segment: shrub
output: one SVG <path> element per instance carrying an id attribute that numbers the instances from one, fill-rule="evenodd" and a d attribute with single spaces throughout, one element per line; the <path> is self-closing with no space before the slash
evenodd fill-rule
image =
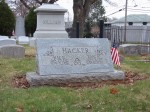
<path id="1" fill-rule="evenodd" d="M 3 2 L 5 1 L 3 0 L 1 1 L 0 2 L 0 35 L 4 35 L 11 36 L 13 31 L 15 27 L 15 17 L 13 13 L 9 7 L 7 3 Z"/>

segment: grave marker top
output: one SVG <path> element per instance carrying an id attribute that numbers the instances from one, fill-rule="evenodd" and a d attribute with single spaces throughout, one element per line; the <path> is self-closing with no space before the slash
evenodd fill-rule
<path id="1" fill-rule="evenodd" d="M 67 10 L 63 8 L 56 4 L 43 4 L 43 5 L 39 7 L 36 9 L 35 10 L 37 13 L 37 28 L 35 34 L 34 32 L 34 37 L 39 38 L 67 38 L 68 36 L 67 32 L 65 30 L 64 13 L 68 11 Z"/>
<path id="2" fill-rule="evenodd" d="M 43 5 L 34 10 L 37 12 L 59 12 L 63 13 L 67 12 L 67 9 L 65 9 L 57 4 L 41 4 Z"/>

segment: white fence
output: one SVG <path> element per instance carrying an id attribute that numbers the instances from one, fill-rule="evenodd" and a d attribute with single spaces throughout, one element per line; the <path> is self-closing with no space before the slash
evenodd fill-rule
<path id="1" fill-rule="evenodd" d="M 124 41 L 125 39 L 127 43 L 150 43 L 150 26 L 127 26 L 126 31 L 126 40 L 124 34 L 125 30 L 123 29 L 126 29 L 122 26 L 108 26 L 110 27 L 105 27 L 104 36 L 105 37 L 109 39 L 110 40 L 112 41 L 110 42 L 115 42 L 113 41 L 120 43 L 124 43 Z"/>

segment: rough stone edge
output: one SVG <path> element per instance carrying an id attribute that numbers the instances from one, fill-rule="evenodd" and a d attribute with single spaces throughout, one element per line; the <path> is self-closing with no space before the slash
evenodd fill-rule
<path id="1" fill-rule="evenodd" d="M 124 80 L 125 76 L 123 71 L 118 71 L 116 70 L 112 72 L 105 72 L 107 73 L 102 72 L 102 73 L 84 74 L 75 74 L 67 75 L 69 74 L 63 75 L 51 75 L 43 76 L 39 75 L 35 72 L 29 72 L 26 74 L 26 78 L 28 82 L 30 85 L 31 86 L 40 86 L 44 85 L 57 86 L 62 84 L 77 83 L 86 83 L 99 82 L 109 80 Z"/>

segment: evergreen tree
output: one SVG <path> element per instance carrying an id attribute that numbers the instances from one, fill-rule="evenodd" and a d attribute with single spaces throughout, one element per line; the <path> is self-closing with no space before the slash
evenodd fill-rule
<path id="1" fill-rule="evenodd" d="M 90 6 L 89 16 L 87 17 L 91 20 L 93 21 L 91 22 L 99 22 L 99 20 L 104 19 L 102 20 L 106 20 L 105 15 L 104 17 L 105 12 L 106 14 L 105 9 L 102 5 L 102 1 L 98 1 L 94 3 Z"/>
<path id="2" fill-rule="evenodd" d="M 15 17 L 13 13 L 7 4 L 6 2 L 5 4 L 5 0 L 1 0 L 3 1 L 0 1 L 0 35 L 4 35 L 11 36 L 13 31 L 15 27 Z"/>

